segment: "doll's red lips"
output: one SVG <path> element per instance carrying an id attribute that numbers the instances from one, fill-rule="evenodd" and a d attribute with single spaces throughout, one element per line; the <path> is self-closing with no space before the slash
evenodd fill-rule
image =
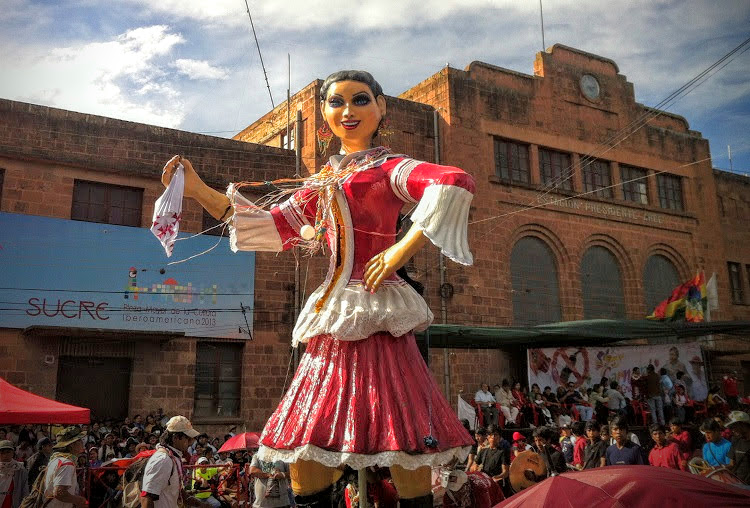
<path id="1" fill-rule="evenodd" d="M 360 122 L 358 121 L 343 121 L 345 122 L 341 122 L 343 127 L 348 130 L 351 130 L 356 128 Z"/>

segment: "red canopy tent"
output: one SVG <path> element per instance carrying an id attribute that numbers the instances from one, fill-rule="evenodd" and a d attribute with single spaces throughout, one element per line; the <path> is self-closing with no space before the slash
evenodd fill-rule
<path id="1" fill-rule="evenodd" d="M 21 389 L 0 378 L 0 424 L 88 424 L 90 420 L 90 409 L 74 406 L 51 400 Z"/>
<path id="2" fill-rule="evenodd" d="M 511 508 L 526 506 L 541 506 L 553 508 L 573 507 L 612 508 L 647 507 L 692 508 L 708 506 L 725 508 L 750 506 L 750 490 L 745 489 L 685 472 L 662 467 L 646 466 L 608 466 L 579 472 L 572 472 L 549 478 L 507 499 L 494 507 Z"/>

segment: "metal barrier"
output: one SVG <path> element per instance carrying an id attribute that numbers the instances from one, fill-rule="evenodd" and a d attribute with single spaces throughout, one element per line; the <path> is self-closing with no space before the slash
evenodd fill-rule
<path id="1" fill-rule="evenodd" d="M 194 471 L 199 468 L 215 468 L 219 470 L 216 476 L 217 481 L 212 483 L 210 493 L 217 498 L 224 498 L 229 504 L 241 506 L 249 502 L 252 495 L 252 485 L 247 476 L 245 468 L 237 464 L 225 465 L 207 464 L 209 465 L 183 465 L 182 489 L 192 495 L 199 492 L 193 489 Z M 77 467 L 77 475 L 82 495 L 89 501 L 90 508 L 105 508 L 113 498 L 113 494 L 122 489 L 122 476 L 128 467 L 114 466 L 106 466 L 102 467 Z M 109 470 L 116 472 L 118 477 L 116 484 L 108 485 L 104 478 Z"/>

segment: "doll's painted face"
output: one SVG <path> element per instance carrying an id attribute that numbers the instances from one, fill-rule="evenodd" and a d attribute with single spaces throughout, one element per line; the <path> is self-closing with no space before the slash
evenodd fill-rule
<path id="1" fill-rule="evenodd" d="M 335 136 L 341 139 L 343 148 L 349 152 L 369 148 L 372 137 L 386 111 L 385 98 L 381 96 L 375 98 L 369 86 L 361 82 L 348 80 L 332 83 L 328 89 L 326 98 L 321 107 L 322 114 Z"/>

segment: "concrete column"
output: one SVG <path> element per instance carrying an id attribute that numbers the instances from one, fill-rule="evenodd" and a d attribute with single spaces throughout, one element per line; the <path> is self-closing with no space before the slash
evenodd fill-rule
<path id="1" fill-rule="evenodd" d="M 648 198 L 650 206 L 660 207 L 658 191 L 657 178 L 653 170 L 649 170 L 648 173 L 647 184 Z"/>
<path id="2" fill-rule="evenodd" d="M 538 145 L 533 144 L 529 146 L 529 159 L 530 181 L 531 185 L 541 185 L 541 174 L 539 160 L 539 154 Z"/>
<path id="3" fill-rule="evenodd" d="M 613 185 L 612 192 L 614 198 L 618 200 L 624 200 L 624 193 L 623 188 L 621 184 L 621 175 L 619 165 L 619 163 L 615 161 L 611 161 L 609 164 L 611 175 L 611 185 Z"/>
<path id="4" fill-rule="evenodd" d="M 573 189 L 576 193 L 580 193 L 584 191 L 583 186 L 583 179 L 580 156 L 578 153 L 571 153 L 571 160 L 573 168 L 573 176 L 572 181 L 573 185 Z"/>

